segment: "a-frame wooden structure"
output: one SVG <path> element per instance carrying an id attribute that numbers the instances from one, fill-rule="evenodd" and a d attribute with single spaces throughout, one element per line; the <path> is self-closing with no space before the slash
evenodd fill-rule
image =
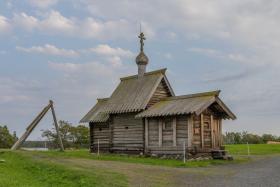
<path id="1" fill-rule="evenodd" d="M 62 141 L 59 131 L 58 125 L 52 100 L 50 100 L 49 103 L 36 117 L 27 128 L 26 131 L 18 140 L 12 147 L 11 150 L 16 150 L 20 148 L 21 146 L 25 141 L 34 129 L 45 115 L 51 108 L 54 123 L 57 133 L 60 147 L 61 151 L 64 151 L 64 147 Z"/>

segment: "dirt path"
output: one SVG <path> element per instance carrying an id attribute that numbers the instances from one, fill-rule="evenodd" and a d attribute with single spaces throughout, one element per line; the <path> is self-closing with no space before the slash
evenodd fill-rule
<path id="1" fill-rule="evenodd" d="M 205 186 L 209 187 L 214 186 L 269 186 L 280 186 L 280 157 L 273 156 L 271 157 L 260 158 L 254 161 L 244 164 L 234 164 L 203 168 L 175 168 L 137 164 L 109 161 L 101 161 L 85 159 L 79 159 L 75 158 L 67 159 L 55 158 L 54 162 L 69 164 L 75 167 L 83 169 L 99 168 L 124 174 L 128 177 L 130 186 L 144 187 L 155 186 L 181 187 L 190 186 Z"/>

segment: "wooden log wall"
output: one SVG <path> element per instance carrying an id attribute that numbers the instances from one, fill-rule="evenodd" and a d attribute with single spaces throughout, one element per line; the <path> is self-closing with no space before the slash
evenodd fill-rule
<path id="1" fill-rule="evenodd" d="M 111 116 L 112 118 L 112 123 L 111 121 L 112 127 L 112 151 L 117 152 L 135 152 L 135 153 L 144 151 L 144 127 L 142 119 L 135 119 L 135 113 L 130 113 L 126 114 L 118 114 Z"/>
<path id="2" fill-rule="evenodd" d="M 97 152 L 98 146 L 98 140 L 99 142 L 99 150 L 103 152 L 105 152 L 109 151 L 110 146 L 109 143 L 109 127 L 108 123 L 90 123 L 90 141 L 91 147 L 90 145 L 91 151 L 92 152 Z"/>
<path id="3" fill-rule="evenodd" d="M 159 130 L 158 119 L 156 118 L 149 118 L 148 121 L 148 147 L 155 147 L 159 146 Z"/>
<path id="4" fill-rule="evenodd" d="M 163 129 L 162 127 L 162 145 L 163 147 L 172 146 L 173 144 L 173 135 L 172 122 L 173 118 L 171 117 L 167 117 L 162 120 L 163 124 L 162 122 Z"/>
<path id="5" fill-rule="evenodd" d="M 188 127 L 189 119 L 188 121 L 189 116 L 185 115 L 181 115 L 183 116 L 177 116 L 165 118 L 149 118 L 148 121 L 148 151 L 152 154 L 183 154 L 183 145 L 185 141 L 185 146 L 188 147 Z M 169 123 L 171 124 L 166 124 Z M 159 133 L 161 132 L 162 134 Z"/>
<path id="6" fill-rule="evenodd" d="M 180 147 L 182 147 L 185 141 L 185 145 L 187 148 L 188 144 L 188 117 L 190 116 L 177 116 L 176 119 L 176 124 L 177 128 L 176 129 L 177 133 L 176 131 L 177 136 L 176 138 L 177 142 L 177 146 Z"/>

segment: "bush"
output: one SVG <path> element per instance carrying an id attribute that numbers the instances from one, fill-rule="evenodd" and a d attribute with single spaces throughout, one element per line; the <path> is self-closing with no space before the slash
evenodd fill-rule
<path id="1" fill-rule="evenodd" d="M 17 138 L 15 132 L 14 132 L 13 136 L 9 131 L 9 130 L 7 126 L 1 126 L 0 124 L 0 148 L 11 148 L 12 145 L 16 142 Z"/>

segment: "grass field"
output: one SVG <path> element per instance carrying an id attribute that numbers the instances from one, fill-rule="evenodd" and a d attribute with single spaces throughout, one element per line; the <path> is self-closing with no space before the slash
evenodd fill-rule
<path id="1" fill-rule="evenodd" d="M 249 144 L 249 151 L 251 155 L 267 155 L 276 154 L 280 154 L 280 145 L 274 144 Z M 238 144 L 236 145 L 226 145 L 226 149 L 230 154 L 235 155 L 247 155 L 248 153 L 247 145 L 245 144 Z"/>
<path id="2" fill-rule="evenodd" d="M 89 154 L 88 150 L 83 149 L 81 150 L 74 150 L 62 152 L 52 151 L 42 152 L 38 152 L 40 151 L 29 153 L 31 152 L 26 152 L 25 154 L 33 154 L 39 155 L 42 157 L 51 157 L 56 158 L 54 157 L 67 158 L 79 158 L 95 160 L 110 161 L 114 161 L 139 164 L 154 165 L 172 167 L 205 167 L 213 165 L 219 165 L 223 164 L 238 163 L 245 162 L 249 159 L 242 157 L 235 157 L 237 158 L 233 161 L 215 160 L 210 160 L 194 161 L 183 163 L 183 161 L 181 160 L 167 159 L 163 159 L 147 157 L 140 157 L 136 155 L 130 155 L 108 154 L 100 154 L 99 156 L 96 154 Z"/>
<path id="3" fill-rule="evenodd" d="M 0 187 L 48 187 L 57 187 L 55 186 L 64 187 L 77 187 L 81 186 L 85 187 L 94 186 L 126 186 L 127 182 L 126 177 L 120 174 L 108 171 L 104 171 L 97 168 L 89 170 L 81 170 L 71 166 L 67 165 L 54 163 L 38 159 L 38 160 L 33 156 L 37 154 L 31 152 L 27 153 L 23 152 L 18 152 L 2 151 L 0 154 L 0 158 L 6 161 L 0 164 Z M 32 156 L 30 155 L 35 154 Z"/>
<path id="4" fill-rule="evenodd" d="M 0 162 L 0 187 L 35 187 L 62 186 L 72 187 L 81 186 L 85 187 L 90 186 L 127 186 L 128 182 L 127 173 L 121 173 L 116 170 L 111 170 L 110 165 L 102 168 L 94 165 L 90 167 L 86 166 L 88 162 L 100 161 L 107 166 L 110 161 L 115 161 L 119 165 L 129 163 L 140 165 L 150 165 L 185 168 L 202 167 L 225 164 L 236 164 L 248 161 L 248 158 L 241 155 L 247 155 L 247 145 L 227 145 L 226 149 L 230 154 L 234 155 L 235 160 L 233 161 L 209 160 L 188 162 L 184 164 L 181 160 L 166 160 L 154 158 L 148 158 L 136 156 L 130 156 L 111 154 L 102 154 L 98 156 L 94 154 L 89 154 L 88 150 L 74 150 L 62 152 L 54 151 L 41 152 L 37 151 L 19 151 L 13 152 L 6 150 L 0 150 L 0 160 L 5 160 L 5 162 Z M 276 154 L 280 154 L 280 145 L 268 145 L 261 144 L 257 145 L 249 145 L 251 155 L 266 156 Z M 82 166 L 77 166 L 81 163 L 85 164 Z"/>

